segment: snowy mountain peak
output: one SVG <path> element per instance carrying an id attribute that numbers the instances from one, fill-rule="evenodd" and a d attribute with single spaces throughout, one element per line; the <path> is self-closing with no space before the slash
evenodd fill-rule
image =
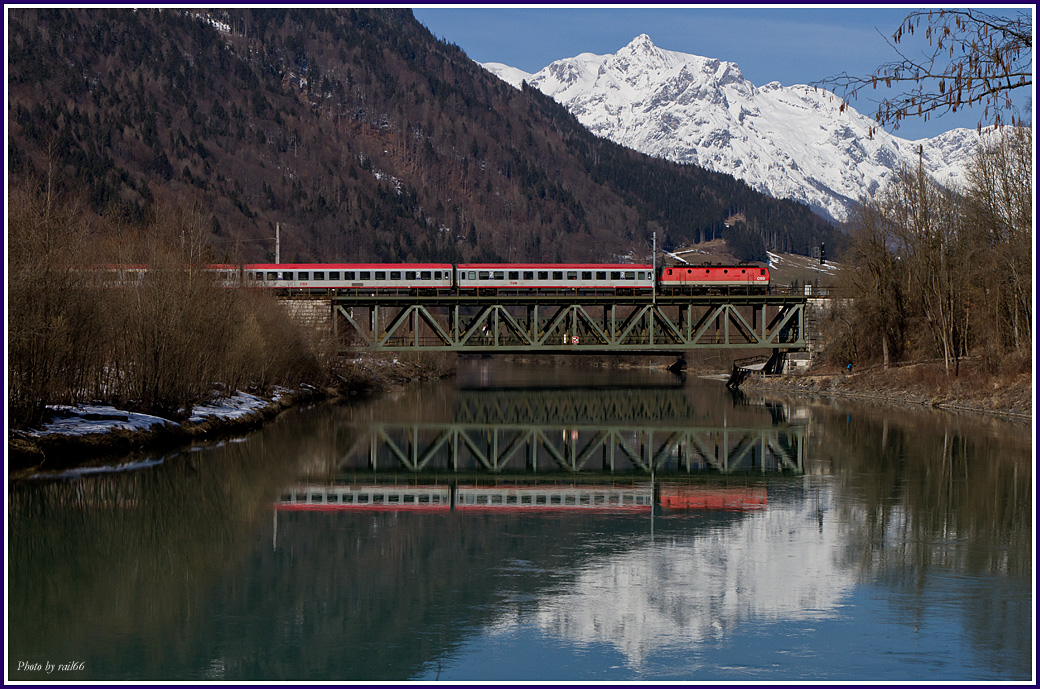
<path id="1" fill-rule="evenodd" d="M 517 87 L 524 80 L 561 103 L 594 133 L 650 155 L 732 174 L 757 190 L 777 197 L 795 199 L 836 220 L 846 219 L 852 202 L 874 191 L 900 167 L 918 164 L 918 146 L 923 146 L 925 169 L 941 180 L 958 177 L 978 137 L 973 130 L 956 129 L 935 138 L 909 142 L 879 130 L 869 137 L 874 121 L 847 107 L 840 113 L 841 99 L 829 92 L 803 85 L 785 86 L 775 81 L 759 88 L 747 81 L 736 63 L 661 49 L 644 33 L 613 54 L 601 55 L 586 53 L 554 62 L 533 75 L 491 62 L 482 66 Z"/>
<path id="2" fill-rule="evenodd" d="M 641 34 L 636 37 L 626 46 L 617 52 L 618 54 L 645 55 L 651 55 L 659 52 L 656 46 L 647 34 Z"/>

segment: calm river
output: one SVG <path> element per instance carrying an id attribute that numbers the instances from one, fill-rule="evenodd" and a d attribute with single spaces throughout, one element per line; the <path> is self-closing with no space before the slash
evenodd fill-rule
<path id="1" fill-rule="evenodd" d="M 259 433 L 162 457 L 127 458 L 151 465 L 128 471 L 19 482 L 8 486 L 8 674 L 13 681 L 187 680 L 868 681 L 1029 681 L 1034 670 L 1033 461 L 1030 424 L 924 410 L 752 392 L 732 396 L 720 382 L 647 370 L 614 371 L 508 365 L 482 360 L 464 363 L 456 380 L 416 386 L 382 399 L 350 406 L 322 405 L 285 414 Z"/>

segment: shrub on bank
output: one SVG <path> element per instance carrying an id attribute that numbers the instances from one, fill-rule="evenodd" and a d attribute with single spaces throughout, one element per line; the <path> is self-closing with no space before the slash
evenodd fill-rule
<path id="1" fill-rule="evenodd" d="M 193 406 L 212 397 L 215 390 L 250 389 L 264 391 L 275 385 L 322 384 L 331 361 L 318 336 L 293 320 L 273 296 L 218 284 L 203 267 L 212 260 L 200 243 L 210 219 L 194 207 L 160 206 L 146 227 L 138 230 L 93 221 L 76 200 L 32 181 L 13 184 L 9 191 L 8 236 L 8 411 L 10 424 L 17 429 L 41 422 L 48 404 L 106 403 L 171 419 L 187 418 Z M 143 265 L 150 267 L 138 284 L 110 284 L 98 279 L 97 265 Z"/>

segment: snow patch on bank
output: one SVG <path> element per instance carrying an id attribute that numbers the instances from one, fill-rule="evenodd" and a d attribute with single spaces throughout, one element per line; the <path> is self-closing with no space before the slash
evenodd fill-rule
<path id="1" fill-rule="evenodd" d="M 78 405 L 73 407 L 60 405 L 46 407 L 54 416 L 39 429 L 29 433 L 29 435 L 40 436 L 55 434 L 78 436 L 106 433 L 118 430 L 123 430 L 139 432 L 152 430 L 155 426 L 180 425 L 160 417 L 119 410 L 109 405 Z"/>
<path id="2" fill-rule="evenodd" d="M 109 433 L 115 431 L 146 432 L 166 426 L 176 428 L 181 427 L 179 423 L 156 416 L 120 410 L 110 405 L 83 404 L 74 406 L 56 405 L 46 407 L 52 416 L 39 428 L 25 433 L 30 436 L 39 437 L 50 435 L 82 436 Z M 271 400 L 240 391 L 231 396 L 218 398 L 208 403 L 195 406 L 189 421 L 195 423 L 217 420 L 236 420 L 261 411 L 273 401 L 277 401 L 291 391 L 284 388 L 277 388 Z"/>
<path id="3" fill-rule="evenodd" d="M 195 406 L 192 415 L 189 420 L 195 424 L 214 419 L 229 420 L 239 419 L 250 414 L 258 412 L 268 405 L 269 401 L 254 395 L 239 391 L 230 397 L 220 398 L 209 403 Z M 280 394 L 276 394 L 275 399 L 279 398 Z"/>

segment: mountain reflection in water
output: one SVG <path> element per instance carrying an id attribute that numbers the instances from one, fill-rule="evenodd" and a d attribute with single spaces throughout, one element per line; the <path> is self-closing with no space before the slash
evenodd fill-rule
<path id="1" fill-rule="evenodd" d="M 17 662 L 65 658 L 85 662 L 82 672 L 58 680 L 603 680 L 1028 680 L 1032 665 L 1032 455 L 1029 428 L 929 411 L 755 393 L 733 398 L 721 383 L 639 372 L 574 371 L 477 363 L 457 381 L 420 385 L 371 403 L 295 410 L 240 442 L 202 446 L 138 471 L 51 482 L 19 482 L 8 485 L 9 674 L 12 680 L 55 679 L 17 671 Z M 377 427 L 395 448 L 372 442 Z"/>

